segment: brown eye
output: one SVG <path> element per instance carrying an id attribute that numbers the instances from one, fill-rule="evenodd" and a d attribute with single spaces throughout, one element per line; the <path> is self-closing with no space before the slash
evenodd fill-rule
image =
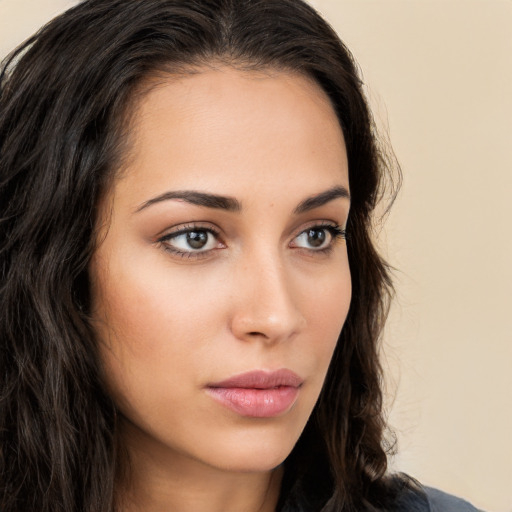
<path id="1" fill-rule="evenodd" d="M 294 239 L 293 246 L 296 247 L 314 250 L 319 250 L 328 247 L 333 239 L 333 235 L 327 227 L 314 227 L 306 230 L 301 233 Z"/>
<path id="2" fill-rule="evenodd" d="M 215 233 L 212 232 L 206 229 L 199 229 L 189 229 L 170 234 L 161 239 L 161 242 L 165 244 L 170 250 L 181 253 L 190 253 L 205 252 L 214 248 L 217 247 L 218 243 Z"/>
<path id="3" fill-rule="evenodd" d="M 311 247 L 317 248 L 322 246 L 328 238 L 328 236 L 325 229 L 311 229 L 307 231 L 307 241 Z"/>
<path id="4" fill-rule="evenodd" d="M 332 247 L 333 243 L 336 238 L 345 238 L 345 231 L 338 226 L 334 225 L 327 225 L 325 226 L 321 225 L 309 228 L 300 233 L 292 242 L 292 247 L 308 249 L 312 251 L 319 251 L 326 250 Z"/>
<path id="5" fill-rule="evenodd" d="M 191 231 L 186 234 L 186 242 L 190 248 L 198 250 L 199 249 L 203 249 L 206 245 L 208 241 L 208 232 L 204 231 Z"/>

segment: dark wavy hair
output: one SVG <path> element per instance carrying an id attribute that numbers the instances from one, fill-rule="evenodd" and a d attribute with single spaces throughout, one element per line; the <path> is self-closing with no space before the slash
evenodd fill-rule
<path id="1" fill-rule="evenodd" d="M 97 205 L 119 170 L 129 129 L 129 112 L 147 78 L 159 73 L 186 73 L 195 68 L 219 62 L 241 69 L 276 69 L 296 72 L 313 79 L 329 96 L 345 136 L 352 203 L 348 227 L 348 248 L 353 290 L 350 310 L 338 342 L 321 396 L 299 441 L 285 463 L 285 476 L 279 505 L 280 509 L 338 511 L 384 510 L 396 492 L 396 481 L 386 476 L 387 463 L 378 345 L 392 288 L 388 269 L 372 243 L 372 223 L 389 169 L 377 140 L 354 59 L 332 29 L 310 6 L 300 0 L 86 0 L 50 22 L 6 59 L 1 70 L 0 112 L 0 510 L 4 512 L 114 512 L 116 483 L 120 468 L 115 405 L 104 389 L 95 335 L 90 323 L 88 266 L 95 247 Z"/>

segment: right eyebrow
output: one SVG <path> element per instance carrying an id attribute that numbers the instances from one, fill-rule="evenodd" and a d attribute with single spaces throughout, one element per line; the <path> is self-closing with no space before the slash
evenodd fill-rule
<path id="1" fill-rule="evenodd" d="M 136 213 L 152 205 L 163 201 L 172 200 L 181 200 L 196 205 L 209 208 L 221 209 L 233 212 L 239 212 L 241 209 L 241 205 L 239 201 L 232 197 L 218 195 L 190 190 L 186 190 L 182 191 L 168 191 L 143 203 L 136 209 Z"/>
<path id="2" fill-rule="evenodd" d="M 316 194 L 305 199 L 298 205 L 294 211 L 295 214 L 300 214 L 322 206 L 338 198 L 344 198 L 350 200 L 350 193 L 346 187 L 340 185 L 331 188 L 318 194 Z"/>

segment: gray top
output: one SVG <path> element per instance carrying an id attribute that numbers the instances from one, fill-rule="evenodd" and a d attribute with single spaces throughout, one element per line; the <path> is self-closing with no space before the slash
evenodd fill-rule
<path id="1" fill-rule="evenodd" d="M 429 506 L 429 512 L 479 512 L 476 508 L 466 501 L 464 500 L 448 494 L 439 490 L 428 487 L 423 487 L 428 498 Z"/>
<path id="2" fill-rule="evenodd" d="M 481 512 L 467 501 L 433 488 L 421 485 L 418 481 L 405 474 L 393 475 L 395 483 L 400 487 L 396 488 L 396 494 L 392 501 L 377 509 L 383 512 Z M 329 486 L 321 489 L 321 481 L 315 481 L 313 487 L 308 486 L 309 480 L 298 480 L 289 490 L 282 506 L 278 507 L 279 512 L 319 512 L 324 509 L 326 501 L 332 492 Z"/>

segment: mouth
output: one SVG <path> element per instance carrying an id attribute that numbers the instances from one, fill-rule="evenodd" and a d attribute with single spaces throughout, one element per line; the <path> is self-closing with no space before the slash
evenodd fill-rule
<path id="1" fill-rule="evenodd" d="M 210 384 L 206 387 L 206 391 L 213 399 L 241 416 L 257 418 L 269 418 L 283 415 L 291 409 L 297 398 L 304 380 L 290 370 L 282 369 L 274 372 L 268 372 L 260 370 L 240 374 L 222 381 Z"/>

